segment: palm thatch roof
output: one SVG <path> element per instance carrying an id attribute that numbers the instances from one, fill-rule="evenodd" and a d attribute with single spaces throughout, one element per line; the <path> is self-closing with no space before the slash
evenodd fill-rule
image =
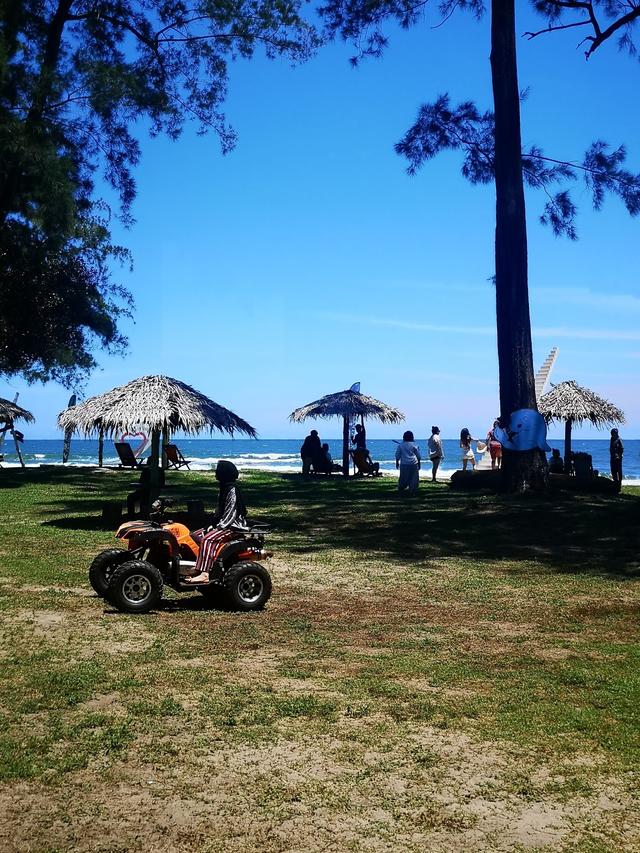
<path id="1" fill-rule="evenodd" d="M 230 411 L 181 381 L 161 375 L 154 375 L 139 378 L 67 409 L 58 416 L 58 425 L 63 429 L 70 429 L 88 435 L 100 430 L 107 436 L 128 431 L 142 425 L 153 431 L 167 429 L 171 432 L 179 430 L 189 434 L 196 434 L 206 430 L 218 430 L 232 435 L 237 432 L 253 437 L 257 436 L 256 430 L 248 423 Z"/>
<path id="2" fill-rule="evenodd" d="M 386 423 L 397 423 L 404 420 L 404 414 L 398 410 L 389 406 L 382 402 L 358 392 L 351 390 L 347 390 L 327 395 L 305 406 L 298 408 L 288 418 L 294 422 L 300 422 L 307 419 L 319 419 L 339 416 L 347 418 L 359 416 L 370 419 L 376 419 Z"/>
<path id="3" fill-rule="evenodd" d="M 20 419 L 26 422 L 34 422 L 35 418 L 30 412 L 14 403 L 0 397 L 0 422 L 5 422 L 14 421 Z"/>
<path id="4" fill-rule="evenodd" d="M 540 412 L 548 423 L 555 420 L 569 420 L 579 424 L 587 421 L 600 428 L 626 422 L 624 413 L 614 405 L 588 389 L 583 388 L 574 381 L 570 380 L 557 384 L 539 400 L 538 407 Z"/>

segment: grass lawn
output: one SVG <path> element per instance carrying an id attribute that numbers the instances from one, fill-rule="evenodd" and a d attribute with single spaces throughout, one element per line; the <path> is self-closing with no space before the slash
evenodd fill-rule
<path id="1" fill-rule="evenodd" d="M 243 475 L 244 493 L 254 516 L 272 524 L 274 594 L 264 613 L 242 615 L 211 610 L 199 593 L 177 597 L 170 590 L 160 611 L 138 618 L 115 612 L 91 592 L 86 567 L 98 550 L 114 544 L 113 533 L 100 528 L 101 502 L 125 496 L 134 477 L 129 471 L 0 470 L 0 850 L 213 853 L 217 851 L 552 851 L 598 853 L 640 850 L 639 768 L 640 750 L 640 496 L 630 490 L 616 499 L 573 495 L 551 500 L 470 495 L 423 483 L 416 500 L 399 500 L 392 479 L 343 483 L 264 474 Z M 179 503 L 202 496 L 213 507 L 217 487 L 212 474 L 170 473 L 168 490 Z"/>

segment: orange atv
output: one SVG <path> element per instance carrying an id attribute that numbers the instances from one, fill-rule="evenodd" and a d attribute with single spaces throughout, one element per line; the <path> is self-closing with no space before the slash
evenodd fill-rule
<path id="1" fill-rule="evenodd" d="M 208 583 L 195 585 L 184 580 L 194 568 L 205 529 L 191 531 L 184 523 L 162 522 L 164 508 L 171 502 L 161 499 L 154 503 L 150 520 L 126 522 L 117 529 L 116 537 L 127 542 L 127 549 L 108 549 L 95 556 L 89 570 L 89 580 L 96 593 L 122 612 L 145 613 L 159 605 L 165 583 L 178 592 L 197 590 L 213 601 L 235 610 L 250 611 L 262 609 L 271 596 L 272 584 L 268 571 L 256 561 L 273 555 L 264 549 L 266 525 L 255 525 L 250 528 L 229 528 L 229 535 L 219 545 Z"/>

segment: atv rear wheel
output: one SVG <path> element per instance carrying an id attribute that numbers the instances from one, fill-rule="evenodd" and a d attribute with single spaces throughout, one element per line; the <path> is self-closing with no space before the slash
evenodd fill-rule
<path id="1" fill-rule="evenodd" d="M 262 609 L 270 598 L 272 589 L 271 579 L 267 570 L 256 562 L 244 561 L 231 566 L 227 571 L 223 580 L 227 601 L 232 609 L 242 611 L 253 611 Z"/>
<path id="2" fill-rule="evenodd" d="M 117 567 L 112 573 L 105 597 L 112 605 L 123 612 L 132 613 L 145 613 L 157 607 L 162 597 L 163 585 L 163 579 L 159 570 L 151 563 L 141 560 L 130 560 Z"/>
<path id="3" fill-rule="evenodd" d="M 99 597 L 104 597 L 108 587 L 110 578 L 116 568 L 123 563 L 130 560 L 130 553 L 122 549 L 107 549 L 96 556 L 91 564 L 89 571 L 89 580 L 92 587 Z"/>

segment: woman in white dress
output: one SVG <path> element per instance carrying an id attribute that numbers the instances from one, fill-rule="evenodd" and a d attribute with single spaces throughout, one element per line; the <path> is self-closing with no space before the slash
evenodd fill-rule
<path id="1" fill-rule="evenodd" d="M 462 453 L 461 460 L 462 458 L 463 471 L 467 471 L 467 465 L 470 461 L 472 469 L 475 469 L 475 456 L 472 447 L 472 442 L 478 439 L 473 438 L 467 428 L 462 428 L 460 436 L 460 446 Z"/>

